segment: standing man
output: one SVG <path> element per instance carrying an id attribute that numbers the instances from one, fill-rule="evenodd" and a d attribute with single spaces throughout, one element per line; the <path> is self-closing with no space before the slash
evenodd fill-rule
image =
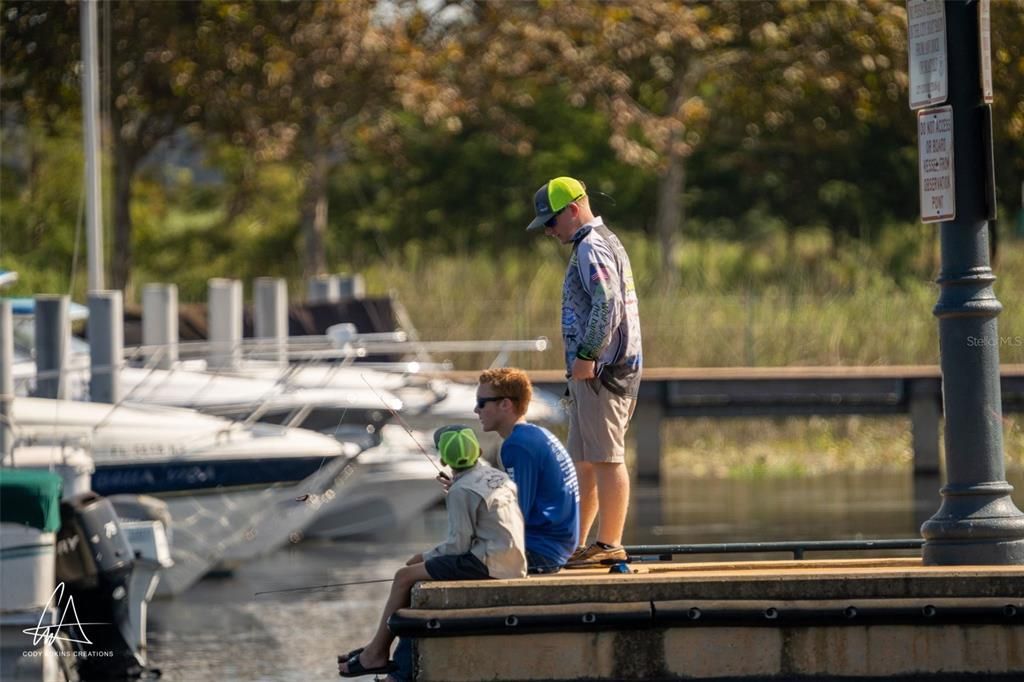
<path id="1" fill-rule="evenodd" d="M 535 217 L 526 230 L 541 230 L 573 248 L 564 280 L 562 299 L 562 325 L 569 392 L 569 426 L 568 449 L 576 467 L 580 489 L 580 545 L 566 567 L 579 567 L 627 559 L 621 541 L 629 503 L 630 483 L 624 460 L 624 437 L 636 403 L 642 368 L 641 336 L 636 292 L 628 255 L 620 241 L 591 210 L 584 184 L 571 177 L 556 177 L 541 187 L 534 196 Z M 587 547 L 586 540 L 596 518 L 598 522 L 596 542 Z"/>
<path id="2" fill-rule="evenodd" d="M 546 429 L 526 422 L 525 416 L 532 396 L 531 382 L 525 372 L 514 367 L 485 370 L 479 378 L 475 411 L 485 432 L 496 432 L 504 439 L 499 454 L 502 466 L 517 486 L 519 504 L 525 523 L 525 540 L 527 565 L 529 573 L 551 573 L 559 571 L 569 560 L 579 541 L 579 488 L 572 460 L 558 439 Z"/>

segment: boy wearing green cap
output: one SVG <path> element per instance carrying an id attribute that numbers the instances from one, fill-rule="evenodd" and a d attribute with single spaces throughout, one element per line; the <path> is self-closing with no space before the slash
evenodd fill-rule
<path id="1" fill-rule="evenodd" d="M 395 672 L 398 667 L 388 659 L 394 636 L 387 627 L 387 621 L 394 612 L 409 605 L 412 587 L 418 582 L 428 580 L 466 580 L 522 578 L 526 575 L 524 521 L 517 501 L 516 486 L 506 474 L 480 461 L 480 447 L 473 430 L 465 426 L 448 426 L 437 430 L 433 437 L 442 462 L 453 469 L 453 480 L 447 494 L 448 534 L 444 541 L 432 549 L 413 557 L 396 574 L 377 629 L 369 645 L 338 657 L 339 674 L 344 677 Z"/>

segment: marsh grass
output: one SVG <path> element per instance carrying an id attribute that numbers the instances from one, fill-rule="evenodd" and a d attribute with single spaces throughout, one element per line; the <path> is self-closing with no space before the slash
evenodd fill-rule
<path id="1" fill-rule="evenodd" d="M 938 358 L 937 319 L 931 314 L 940 290 L 934 283 L 938 263 L 932 229 L 906 225 L 903 232 L 889 233 L 874 250 L 851 245 L 837 250 L 826 233 L 811 233 L 791 241 L 773 237 L 755 244 L 708 240 L 684 244 L 678 258 L 680 273 L 676 284 L 668 287 L 657 277 L 658 247 L 652 240 L 626 238 L 639 291 L 646 367 L 937 364 Z M 364 270 L 370 291 L 395 293 L 405 305 L 423 340 L 547 337 L 552 341 L 549 352 L 514 354 L 510 363 L 530 369 L 561 368 L 560 293 L 568 251 L 545 239 L 529 257 L 510 256 L 501 260 L 466 255 L 429 259 L 410 257 Z M 671 420 L 663 426 L 667 470 L 702 477 L 756 478 L 818 475 L 836 471 L 907 470 L 913 461 L 908 417 L 854 417 L 834 418 L 736 419 Z M 999 319 L 1002 363 L 1024 363 L 1024 317 L 1024 242 L 1004 240 L 994 288 L 1005 309 Z M 1024 438 L 1020 415 L 1009 415 L 1004 422 L 1004 447 L 1008 467 L 1024 468 Z M 461 369 L 477 369 L 494 359 L 481 353 L 447 357 Z"/>
<path id="2" fill-rule="evenodd" d="M 762 478 L 822 475 L 842 471 L 907 471 L 912 465 L 910 421 L 905 417 L 850 416 L 831 418 L 713 419 L 709 418 L 669 420 L 663 427 L 663 440 L 667 444 L 663 471 L 693 477 L 730 478 Z M 1024 426 L 1018 414 L 1004 418 L 1004 449 L 1007 469 L 1024 470 Z"/>
<path id="3" fill-rule="evenodd" d="M 626 238 L 639 291 L 646 367 L 937 364 L 938 360 L 937 319 L 931 314 L 939 293 L 928 241 L 914 259 L 904 256 L 906 236 L 890 238 L 874 250 L 851 246 L 837 250 L 826 235 L 814 233 L 793 240 L 769 239 L 753 244 L 715 241 L 688 242 L 680 251 L 678 282 L 667 287 L 657 276 L 657 247 L 650 239 Z M 422 258 L 411 255 L 364 270 L 370 292 L 393 292 L 402 300 L 423 340 L 547 337 L 552 341 L 549 352 L 518 354 L 511 362 L 530 369 L 561 367 L 560 314 L 561 287 L 568 251 L 547 239 L 529 255 L 494 259 L 481 255 Z M 1024 363 L 1024 242 L 1004 240 L 995 291 L 1004 308 L 999 320 L 1002 363 Z M 474 369 L 492 360 L 476 353 L 449 357 L 461 369 Z M 897 273 L 890 272 L 894 262 L 903 264 Z"/>

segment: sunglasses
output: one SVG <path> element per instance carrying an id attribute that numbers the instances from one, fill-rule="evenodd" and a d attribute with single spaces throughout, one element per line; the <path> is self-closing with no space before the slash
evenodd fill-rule
<path id="1" fill-rule="evenodd" d="M 512 399 L 507 396 L 495 396 L 491 397 L 476 398 L 476 409 L 484 409 L 487 403 L 495 401 L 499 401 L 507 398 Z"/>
<path id="2" fill-rule="evenodd" d="M 570 204 L 580 199 L 584 195 L 582 194 L 576 197 L 565 206 L 561 209 L 553 214 L 544 224 L 545 228 L 554 228 L 558 217 L 561 213 L 567 209 Z"/>
<path id="3" fill-rule="evenodd" d="M 543 224 L 547 228 L 554 228 L 556 224 L 559 215 L 564 211 L 566 207 L 565 207 L 552 215 L 552 217 Z"/>

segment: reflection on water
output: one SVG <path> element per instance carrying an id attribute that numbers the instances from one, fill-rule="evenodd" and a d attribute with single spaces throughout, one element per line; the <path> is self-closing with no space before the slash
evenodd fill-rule
<path id="1" fill-rule="evenodd" d="M 163 680 L 198 682 L 232 680 L 266 680 L 298 681 L 337 679 L 336 655 L 363 643 L 376 626 L 380 608 L 391 585 L 384 583 L 255 596 L 256 592 L 390 577 L 410 556 L 426 548 L 426 542 L 404 540 L 388 543 L 304 543 L 243 566 L 230 578 L 204 580 L 178 598 L 152 604 L 149 618 L 151 663 L 163 670 Z M 443 511 L 430 514 L 443 525 Z"/>
<path id="2" fill-rule="evenodd" d="M 390 584 L 380 583 L 314 591 L 254 596 L 256 592 L 391 577 L 408 557 L 442 540 L 447 519 L 440 507 L 429 512 L 395 538 L 343 543 L 303 543 L 242 567 L 231 578 L 207 579 L 176 599 L 153 603 L 150 614 L 151 663 L 163 669 L 165 680 L 191 682 L 232 680 L 299 681 L 337 679 L 335 656 L 365 642 L 373 630 Z M 751 541 L 919 537 L 918 527 L 939 508 L 939 480 L 913 479 L 909 473 L 856 473 L 809 478 L 775 478 L 734 480 L 670 478 L 659 488 L 635 486 L 625 541 L 630 544 L 674 544 Z M 1024 507 L 1024 476 L 1019 471 L 1010 476 L 1018 508 Z"/>
<path id="3" fill-rule="evenodd" d="M 749 541 L 916 537 L 920 523 L 938 509 L 938 479 L 920 482 L 916 503 L 914 482 L 909 474 L 871 472 L 829 475 L 810 478 L 718 479 L 669 478 L 661 488 L 636 486 L 628 534 L 629 542 L 667 544 Z"/>

